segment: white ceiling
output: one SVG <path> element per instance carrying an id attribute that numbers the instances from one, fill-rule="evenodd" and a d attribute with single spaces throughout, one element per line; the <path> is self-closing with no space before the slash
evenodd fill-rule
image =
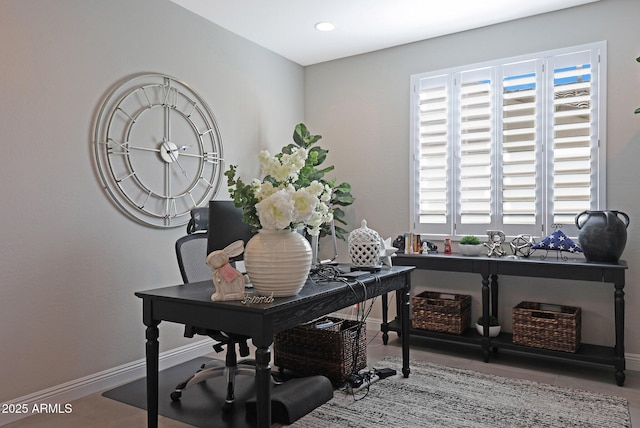
<path id="1" fill-rule="evenodd" d="M 267 0 L 171 0 L 177 4 L 239 35 L 304 66 L 476 28 L 589 3 L 600 0 Z M 337 27 L 331 32 L 319 32 L 313 27 L 319 21 L 330 21 Z"/>

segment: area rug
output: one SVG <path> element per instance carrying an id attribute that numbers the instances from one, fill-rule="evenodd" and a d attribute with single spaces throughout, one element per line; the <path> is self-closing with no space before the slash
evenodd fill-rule
<path id="1" fill-rule="evenodd" d="M 401 358 L 386 358 L 375 366 L 395 368 L 399 374 L 374 383 L 365 397 L 356 401 L 365 392 L 359 391 L 355 396 L 337 391 L 331 401 L 310 413 L 290 426 L 298 428 L 359 427 L 409 428 L 418 427 L 474 428 L 485 427 L 509 428 L 524 427 L 569 427 L 618 428 L 631 426 L 627 399 L 573 389 L 552 386 L 531 381 L 517 380 L 417 361 L 410 361 L 411 372 L 408 379 L 401 376 Z"/>

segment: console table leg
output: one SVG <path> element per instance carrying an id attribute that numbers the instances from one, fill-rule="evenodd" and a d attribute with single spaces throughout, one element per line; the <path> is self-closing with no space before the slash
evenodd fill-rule
<path id="1" fill-rule="evenodd" d="M 484 359 L 485 362 L 489 362 L 490 356 L 490 346 L 489 331 L 488 327 L 489 323 L 490 301 L 489 274 L 482 274 L 482 309 L 484 325 L 483 332 L 483 338 L 481 343 Z"/>
<path id="2" fill-rule="evenodd" d="M 487 363 L 490 361 L 490 340 L 487 338 L 482 338 L 481 343 L 483 358 L 484 362 Z"/>
<path id="3" fill-rule="evenodd" d="M 497 319 L 498 318 L 499 298 L 499 293 L 498 274 L 492 274 L 491 277 L 490 293 L 491 297 L 491 315 Z M 495 353 L 499 352 L 497 347 L 491 347 L 491 352 Z"/>
<path id="4" fill-rule="evenodd" d="M 490 288 L 491 300 L 491 315 L 498 318 L 499 294 L 498 275 L 492 273 L 491 278 L 491 284 Z"/>
<path id="5" fill-rule="evenodd" d="M 616 382 L 618 386 L 624 386 L 624 381 L 625 383 L 626 376 L 623 370 L 616 370 L 615 375 Z"/>
<path id="6" fill-rule="evenodd" d="M 624 375 L 625 366 L 624 325 L 625 310 L 624 287 L 624 275 L 619 275 L 614 284 L 615 289 L 614 294 L 615 329 L 616 342 L 615 347 L 615 364 L 616 370 L 615 377 L 617 385 L 623 386 L 625 379 L 625 373 Z"/>
<path id="7" fill-rule="evenodd" d="M 389 329 L 388 318 L 388 296 L 385 292 L 382 296 L 382 321 L 381 328 L 383 344 L 387 346 L 389 337 L 388 333 Z"/>

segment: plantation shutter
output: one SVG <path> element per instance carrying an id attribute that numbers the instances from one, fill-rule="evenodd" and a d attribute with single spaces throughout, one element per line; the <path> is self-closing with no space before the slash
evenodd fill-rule
<path id="1" fill-rule="evenodd" d="M 598 138 L 597 129 L 594 125 L 594 118 L 597 114 L 593 88 L 597 58 L 597 51 L 587 50 L 553 57 L 549 60 L 550 76 L 550 85 L 552 104 L 550 123 L 552 124 L 550 151 L 549 156 L 552 161 L 552 182 L 549 200 L 552 223 L 566 225 L 572 226 L 576 215 L 585 210 L 595 209 L 591 202 L 598 202 L 595 190 L 598 170 L 597 157 Z"/>
<path id="2" fill-rule="evenodd" d="M 446 233 L 451 227 L 449 207 L 449 191 L 450 187 L 448 177 L 450 156 L 449 155 L 449 141 L 451 137 L 451 97 L 449 93 L 450 79 L 446 76 L 436 76 L 436 77 L 420 79 L 415 86 L 417 98 L 416 106 L 418 121 L 416 132 L 418 144 L 414 154 L 417 173 L 417 188 L 412 194 L 417 202 L 416 207 L 418 216 L 414 219 L 414 223 L 427 224 L 431 225 L 429 229 L 431 233 Z"/>
<path id="3" fill-rule="evenodd" d="M 502 67 L 501 115 L 502 137 L 499 163 L 501 191 L 497 199 L 502 221 L 502 229 L 509 234 L 527 233 L 534 234 L 540 231 L 542 209 L 541 186 L 542 169 L 540 160 L 542 153 L 542 86 L 543 81 L 541 75 L 542 61 L 530 60 L 506 65 Z"/>
<path id="4" fill-rule="evenodd" d="M 494 93 L 492 71 L 491 67 L 460 73 L 458 88 L 459 111 L 457 131 L 457 138 L 459 142 L 456 159 L 458 175 L 457 190 L 457 206 L 456 233 L 461 234 L 485 233 L 487 226 L 491 224 L 493 215 L 492 202 L 494 167 L 493 163 L 494 131 L 494 103 L 492 99 Z"/>
<path id="5" fill-rule="evenodd" d="M 585 210 L 603 209 L 606 198 L 605 113 L 606 66 L 606 44 L 603 42 L 412 76 L 411 135 L 413 154 L 410 169 L 411 231 L 436 238 L 446 236 L 485 235 L 487 230 L 503 230 L 508 237 L 526 233 L 540 239 L 560 225 L 568 236 L 576 237 L 575 216 Z"/>

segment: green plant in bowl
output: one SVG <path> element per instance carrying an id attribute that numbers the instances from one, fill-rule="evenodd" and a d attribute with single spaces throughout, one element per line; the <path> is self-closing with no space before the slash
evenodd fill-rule
<path id="1" fill-rule="evenodd" d="M 481 244 L 481 242 L 479 238 L 475 236 L 471 236 L 467 235 L 462 238 L 459 242 L 460 245 L 477 245 Z"/>
<path id="2" fill-rule="evenodd" d="M 478 256 L 481 252 L 483 248 L 480 239 L 475 236 L 465 236 L 459 241 L 458 245 L 461 254 L 468 256 Z"/>

